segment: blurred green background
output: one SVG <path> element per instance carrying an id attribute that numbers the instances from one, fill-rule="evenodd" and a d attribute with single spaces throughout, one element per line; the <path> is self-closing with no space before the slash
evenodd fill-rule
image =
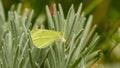
<path id="1" fill-rule="evenodd" d="M 88 17 L 88 15 L 93 14 L 93 25 L 96 24 L 98 25 L 96 31 L 97 32 L 101 35 L 100 41 L 98 47 L 96 49 L 100 48 L 102 49 L 104 54 L 104 58 L 103 61 L 105 62 L 109 62 L 107 63 L 111 62 L 112 63 L 116 62 L 120 62 L 120 54 L 119 56 L 120 50 L 119 51 L 120 45 L 120 28 L 119 30 L 120 22 L 120 7 L 119 9 L 120 4 L 120 0 L 2 0 L 4 7 L 6 16 L 7 18 L 7 13 L 10 9 L 12 5 L 15 5 L 15 7 L 20 3 L 22 3 L 23 7 L 22 9 L 24 10 L 25 8 L 34 9 L 34 14 L 32 23 L 34 24 L 36 18 L 41 15 L 44 14 L 45 14 L 45 6 L 48 5 L 49 5 L 51 11 L 53 7 L 54 2 L 56 4 L 60 3 L 62 5 L 65 16 L 66 16 L 69 9 L 72 3 L 73 4 L 74 4 L 75 9 L 77 12 L 78 7 L 81 2 L 83 3 L 83 7 L 82 10 L 86 12 L 85 13 L 86 17 Z"/>

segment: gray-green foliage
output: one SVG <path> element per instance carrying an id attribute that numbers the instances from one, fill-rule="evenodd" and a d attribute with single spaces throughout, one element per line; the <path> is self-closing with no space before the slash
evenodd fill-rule
<path id="1" fill-rule="evenodd" d="M 55 5 L 54 6 L 54 14 L 52 17 L 50 13 L 47 5 L 46 9 L 48 20 L 48 28 L 54 30 L 63 32 L 63 34 L 66 39 L 66 43 L 62 43 L 61 41 L 57 41 L 51 45 L 55 45 L 44 49 L 36 49 L 32 43 L 29 33 L 29 27 L 31 26 L 31 22 L 33 13 L 33 11 L 27 10 L 24 11 L 23 15 L 20 14 L 21 5 L 18 6 L 17 11 L 14 11 L 13 8 L 8 12 L 8 18 L 9 19 L 5 20 L 3 8 L 1 6 L 0 9 L 0 52 L 0 68 L 83 68 L 90 67 L 92 63 L 96 61 L 97 60 L 97 56 L 100 50 L 94 51 L 93 53 L 93 50 L 99 38 L 98 34 L 94 32 L 96 25 L 91 28 L 92 15 L 91 14 L 86 22 L 86 17 L 84 17 L 84 13 L 81 13 L 82 4 L 80 4 L 78 11 L 75 13 L 73 4 L 71 7 L 66 18 L 64 16 L 62 8 L 60 4 L 58 6 L 58 11 Z M 42 29 L 44 27 L 43 22 L 40 26 L 41 26 Z M 38 25 L 36 24 L 33 26 L 37 26 Z M 2 5 L 0 1 L 0 6 Z M 40 22 L 38 21 L 36 21 L 36 23 Z M 36 19 L 37 20 L 40 18 Z"/>

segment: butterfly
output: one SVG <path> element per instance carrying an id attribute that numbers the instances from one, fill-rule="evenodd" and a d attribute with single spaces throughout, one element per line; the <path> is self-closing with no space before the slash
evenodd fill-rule
<path id="1" fill-rule="evenodd" d="M 38 48 L 45 48 L 49 46 L 51 45 L 49 44 L 51 44 L 57 40 L 63 40 L 61 41 L 65 42 L 65 40 L 63 36 L 62 32 L 53 31 L 53 30 L 40 29 L 37 29 L 30 31 L 30 34 L 34 45 Z"/>

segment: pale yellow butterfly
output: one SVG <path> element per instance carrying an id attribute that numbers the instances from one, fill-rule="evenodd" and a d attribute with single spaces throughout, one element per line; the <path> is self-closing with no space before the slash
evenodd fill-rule
<path id="1" fill-rule="evenodd" d="M 38 48 L 46 48 L 47 47 L 52 43 L 59 39 L 63 41 L 64 42 L 65 42 L 65 38 L 64 40 L 62 32 L 53 31 L 53 30 L 40 29 L 36 29 L 31 31 L 30 30 L 30 34 L 34 45 Z"/>

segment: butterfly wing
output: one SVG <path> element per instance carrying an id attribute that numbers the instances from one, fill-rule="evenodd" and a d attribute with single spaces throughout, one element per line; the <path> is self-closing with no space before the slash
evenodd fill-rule
<path id="1" fill-rule="evenodd" d="M 52 43 L 58 39 L 62 38 L 62 33 L 60 32 L 58 32 L 50 30 L 40 29 L 35 29 L 37 30 L 32 30 L 30 33 L 32 38 L 33 44 L 38 48 L 46 48 L 47 47 Z"/>

